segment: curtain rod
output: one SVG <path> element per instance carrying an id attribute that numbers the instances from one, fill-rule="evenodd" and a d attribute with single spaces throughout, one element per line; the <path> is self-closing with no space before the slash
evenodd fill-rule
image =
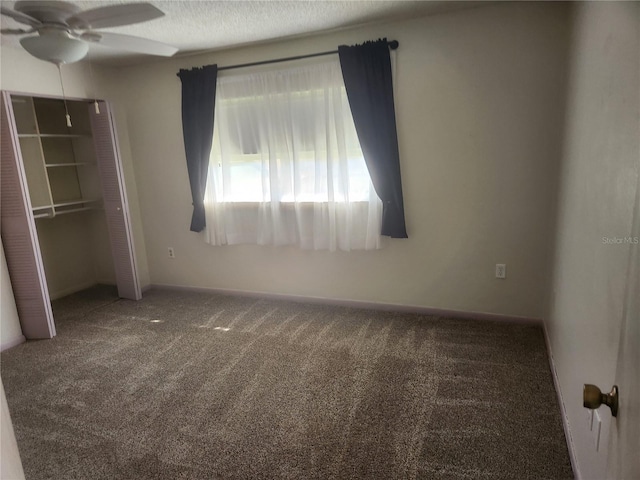
<path id="1" fill-rule="evenodd" d="M 218 71 L 228 70 L 245 67 L 256 66 L 274 63 L 296 60 L 315 57 L 329 55 L 338 53 L 338 49 L 333 51 L 327 51 L 318 53 L 282 58 L 274 59 L 250 63 L 240 64 L 218 67 Z M 388 45 L 391 50 L 396 50 L 400 43 L 396 40 L 388 41 Z"/>

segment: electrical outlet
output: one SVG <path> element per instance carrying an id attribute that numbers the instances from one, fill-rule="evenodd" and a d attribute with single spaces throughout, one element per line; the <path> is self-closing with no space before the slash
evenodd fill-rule
<path id="1" fill-rule="evenodd" d="M 506 264 L 496 264 L 495 269 L 495 274 L 496 278 L 505 279 L 506 277 Z"/>
<path id="2" fill-rule="evenodd" d="M 175 252 L 173 247 L 168 247 L 168 254 L 169 258 L 175 259 Z"/>

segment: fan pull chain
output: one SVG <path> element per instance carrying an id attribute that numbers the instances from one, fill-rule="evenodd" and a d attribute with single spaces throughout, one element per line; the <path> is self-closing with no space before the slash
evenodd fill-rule
<path id="1" fill-rule="evenodd" d="M 95 94 L 96 89 L 96 85 L 94 76 L 93 71 L 92 65 L 89 61 L 89 67 L 90 71 L 91 81 L 94 92 Z M 99 105 L 97 99 L 97 98 L 94 97 L 94 106 L 95 112 L 98 116 L 100 113 Z"/>
<path id="2" fill-rule="evenodd" d="M 55 65 L 58 67 L 59 76 L 60 80 L 62 89 L 63 99 L 65 110 L 66 124 L 68 128 L 72 127 L 72 124 L 70 115 L 68 109 L 66 97 L 63 80 L 61 71 L 61 67 L 59 63 Z"/>

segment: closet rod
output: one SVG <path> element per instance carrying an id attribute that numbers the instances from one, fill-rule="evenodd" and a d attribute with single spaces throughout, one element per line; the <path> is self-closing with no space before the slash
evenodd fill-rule
<path id="1" fill-rule="evenodd" d="M 218 67 L 218 71 L 230 70 L 233 69 L 247 67 L 264 65 L 267 64 L 283 62 L 329 55 L 338 53 L 338 49 L 333 51 L 327 51 L 318 53 L 282 58 L 274 59 L 250 63 L 240 64 Z M 388 45 L 391 50 L 396 50 L 400 43 L 396 40 L 388 41 Z"/>

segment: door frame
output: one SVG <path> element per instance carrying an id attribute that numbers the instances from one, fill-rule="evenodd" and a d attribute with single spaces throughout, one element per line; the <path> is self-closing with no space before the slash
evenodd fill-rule
<path id="1" fill-rule="evenodd" d="M 94 98 L 70 97 L 9 90 L 1 90 L 3 104 L 7 102 L 6 111 L 8 117 L 7 126 L 11 134 L 1 142 L 15 153 L 24 210 L 23 221 L 27 221 L 32 248 L 39 288 L 35 292 L 32 288 L 30 294 L 43 304 L 44 314 L 30 315 L 25 310 L 21 294 L 19 285 L 20 272 L 11 266 L 12 260 L 20 253 L 3 241 L 5 255 L 17 305 L 22 330 L 27 339 L 51 338 L 56 335 L 55 326 L 41 251 L 29 194 L 28 186 L 11 101 L 11 96 L 24 96 L 36 98 L 59 99 L 86 102 L 89 109 L 94 107 L 90 104 L 95 101 L 103 103 L 108 117 L 113 146 L 113 158 L 117 172 L 121 196 L 123 200 L 121 205 L 123 217 L 127 232 L 127 245 L 131 262 L 132 288 L 128 289 L 134 293 L 125 297 L 138 300 L 142 297 L 139 273 L 125 181 L 113 110 L 108 101 Z M 113 252 L 113 240 L 110 232 L 109 241 Z M 4 240 L 5 233 L 3 228 L 2 236 Z M 116 263 L 114 258 L 114 269 Z"/>

